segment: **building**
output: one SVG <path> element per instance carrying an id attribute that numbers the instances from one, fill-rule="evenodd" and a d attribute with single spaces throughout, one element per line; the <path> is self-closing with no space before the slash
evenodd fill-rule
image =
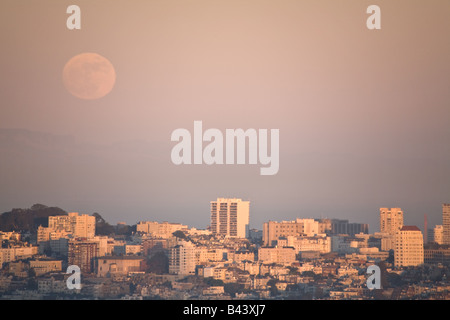
<path id="1" fill-rule="evenodd" d="M 212 233 L 231 237 L 246 238 L 249 236 L 249 212 L 250 202 L 239 199 L 231 198 L 232 199 L 219 198 L 215 201 L 211 201 L 211 224 L 210 229 Z"/>
<path id="2" fill-rule="evenodd" d="M 446 245 L 427 244 L 424 249 L 424 263 L 427 264 L 436 264 L 434 265 L 441 264 L 449 266 L 450 266 L 450 246 Z"/>
<path id="3" fill-rule="evenodd" d="M 277 247 L 294 247 L 296 253 L 304 252 L 313 251 L 321 253 L 327 253 L 331 252 L 331 238 L 327 236 L 323 235 L 318 235 L 314 236 L 308 237 L 303 236 L 297 237 L 290 236 L 286 238 L 280 238 L 277 241 Z"/>
<path id="4" fill-rule="evenodd" d="M 443 244 L 448 245 L 450 245 L 450 204 L 444 204 L 442 205 L 443 209 Z"/>
<path id="5" fill-rule="evenodd" d="M 213 262 L 224 261 L 227 257 L 228 250 L 223 248 L 215 248 L 201 247 L 197 247 L 195 253 L 195 263 L 198 264 L 206 264 L 209 262 Z"/>
<path id="6" fill-rule="evenodd" d="M 46 242 L 50 240 L 50 234 L 53 230 L 53 229 L 49 227 L 45 227 L 39 226 L 37 230 L 37 243 Z"/>
<path id="7" fill-rule="evenodd" d="M 424 252 L 423 235 L 419 228 L 415 226 L 402 226 L 396 233 L 395 239 L 394 262 L 395 266 L 399 267 L 418 266 L 424 264 Z"/>
<path id="8" fill-rule="evenodd" d="M 180 241 L 180 243 L 170 249 L 169 256 L 169 273 L 173 274 L 184 275 L 194 275 L 196 268 L 196 246 L 190 242 L 184 241 Z"/>
<path id="9" fill-rule="evenodd" d="M 136 227 L 136 231 L 142 233 L 147 234 L 155 238 L 162 238 L 166 239 L 172 237 L 174 232 L 181 230 L 185 230 L 188 229 L 188 226 L 176 223 L 164 222 L 160 223 L 152 221 L 140 221 Z"/>
<path id="10" fill-rule="evenodd" d="M 87 238 L 91 238 L 95 236 L 95 226 L 96 222 L 94 216 L 90 216 L 86 214 L 80 215 L 78 213 L 74 212 L 73 213 L 69 213 L 69 217 L 71 218 L 71 222 L 73 230 L 72 233 L 74 237 Z"/>
<path id="11" fill-rule="evenodd" d="M 362 233 L 364 234 L 368 234 L 369 230 L 368 224 L 355 223 L 351 223 L 347 220 L 336 219 L 332 219 L 331 222 L 331 234 L 346 234 L 352 236 Z"/>
<path id="12" fill-rule="evenodd" d="M 344 235 L 342 234 L 340 235 L 333 235 L 329 238 L 331 238 L 331 251 L 334 252 L 341 254 L 347 254 L 357 252 L 357 248 L 351 246 L 351 243 L 353 238 L 348 235 Z"/>
<path id="13" fill-rule="evenodd" d="M 254 241 L 261 241 L 262 239 L 263 234 L 262 230 L 254 229 L 250 229 L 249 232 L 249 239 L 253 240 Z"/>
<path id="14" fill-rule="evenodd" d="M 38 276 L 51 272 L 61 272 L 62 270 L 62 261 L 60 260 L 32 260 L 28 262 L 31 270 L 32 268 L 35 272 L 36 276 Z"/>
<path id="15" fill-rule="evenodd" d="M 38 247 L 36 246 L 24 246 L 14 245 L 16 246 L 11 246 L 7 248 L 0 248 L 0 268 L 2 267 L 3 263 L 24 259 L 30 258 L 38 254 Z"/>
<path id="16" fill-rule="evenodd" d="M 443 225 L 436 225 L 434 229 L 433 230 L 433 242 L 434 242 L 441 245 L 444 241 L 443 236 Z"/>
<path id="17" fill-rule="evenodd" d="M 98 277 L 107 277 L 117 275 L 123 275 L 125 276 L 132 272 L 144 272 L 146 267 L 144 258 L 136 256 L 105 256 L 103 257 L 98 257 L 96 260 L 97 267 L 96 268 Z"/>
<path id="18" fill-rule="evenodd" d="M 270 221 L 263 224 L 263 246 L 273 246 L 279 238 L 284 237 L 294 236 L 295 237 L 303 235 L 304 236 L 313 236 L 319 233 L 319 222 L 312 219 L 298 219 L 291 221 L 281 221 L 283 222 Z"/>
<path id="19" fill-rule="evenodd" d="M 258 261 L 263 263 L 268 264 L 274 263 L 284 265 L 290 265 L 296 261 L 296 253 L 294 247 L 273 247 L 275 248 L 267 247 L 263 247 L 258 249 Z"/>
<path id="20" fill-rule="evenodd" d="M 64 232 L 70 234 L 74 237 L 90 238 L 95 236 L 95 217 L 84 214 L 80 215 L 76 212 L 72 212 L 65 216 L 49 216 L 48 221 L 48 231 L 47 228 L 41 228 L 40 233 L 37 238 L 43 241 L 47 241 L 45 239 L 49 233 L 54 232 Z"/>
<path id="21" fill-rule="evenodd" d="M 136 245 L 126 244 L 124 245 L 114 246 L 114 254 L 117 255 L 139 255 L 141 254 L 142 246 L 140 245 Z"/>
<path id="22" fill-rule="evenodd" d="M 62 294 L 60 293 L 71 294 L 78 293 L 81 291 L 79 290 L 72 290 L 68 289 L 67 284 L 67 279 L 70 275 L 68 273 L 67 275 L 59 276 L 53 276 L 49 278 L 42 278 L 37 280 L 38 288 L 38 292 L 44 294 Z"/>
<path id="23" fill-rule="evenodd" d="M 149 255 L 150 256 L 158 252 L 165 251 L 170 247 L 175 245 L 175 239 L 171 238 L 164 239 L 162 238 L 156 238 L 150 237 L 148 238 L 143 238 L 141 246 L 142 246 L 141 253 L 145 256 Z"/>
<path id="24" fill-rule="evenodd" d="M 426 240 L 427 245 L 429 243 L 435 242 L 435 232 L 434 228 L 428 228 L 427 237 L 427 242 Z"/>
<path id="25" fill-rule="evenodd" d="M 69 233 L 71 233 L 73 229 L 72 227 L 71 218 L 67 215 L 63 215 L 65 216 L 49 216 L 48 219 L 48 228 L 51 230 L 57 231 L 61 231 L 63 230 Z"/>
<path id="26" fill-rule="evenodd" d="M 92 273 L 94 270 L 94 258 L 99 257 L 99 242 L 85 239 L 73 239 L 69 241 L 68 248 L 68 265 L 75 265 L 79 267 L 82 273 Z"/>
<path id="27" fill-rule="evenodd" d="M 223 295 L 224 293 L 224 286 L 211 286 L 203 290 L 203 295 L 207 295 L 205 296 L 212 295 Z"/>
<path id="28" fill-rule="evenodd" d="M 386 233 L 379 233 L 380 237 L 381 235 L 380 241 L 381 239 L 381 250 L 383 251 L 387 251 L 394 250 L 395 248 L 395 233 L 394 235 Z"/>
<path id="29" fill-rule="evenodd" d="M 396 236 L 396 232 L 402 227 L 404 223 L 403 212 L 400 208 L 380 208 L 380 233 L 383 234 L 382 239 L 382 251 L 388 251 L 396 248 L 395 242 Z"/>
<path id="30" fill-rule="evenodd" d="M 247 250 L 242 250 L 238 251 L 232 250 L 228 252 L 227 257 L 228 261 L 239 263 L 243 261 L 255 261 L 255 253 L 251 251 Z"/>
<path id="31" fill-rule="evenodd" d="M 396 231 L 400 229 L 404 225 L 403 212 L 400 208 L 380 208 L 380 232 L 395 235 Z"/>
<path id="32" fill-rule="evenodd" d="M 1 245 L 2 241 L 11 241 L 20 242 L 21 236 L 22 235 L 18 232 L 10 231 L 12 232 L 6 232 L 0 231 L 0 243 Z"/>
<path id="33" fill-rule="evenodd" d="M 61 256 L 66 257 L 68 256 L 69 240 L 68 238 L 61 238 L 57 239 L 51 239 L 48 243 L 48 245 L 51 251 L 53 257 L 54 256 Z"/>

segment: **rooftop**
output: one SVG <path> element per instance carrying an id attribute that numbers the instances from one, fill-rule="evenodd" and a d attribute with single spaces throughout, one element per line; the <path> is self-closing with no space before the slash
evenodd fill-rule
<path id="1" fill-rule="evenodd" d="M 416 226 L 404 226 L 399 230 L 404 231 L 422 231 Z"/>

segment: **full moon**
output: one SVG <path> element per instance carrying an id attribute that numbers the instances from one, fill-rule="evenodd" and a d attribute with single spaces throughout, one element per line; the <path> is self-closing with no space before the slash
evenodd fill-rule
<path id="1" fill-rule="evenodd" d="M 82 53 L 71 58 L 65 65 L 63 71 L 63 81 L 66 88 L 72 95 L 81 99 L 93 100 L 101 98 L 108 94 L 113 89 L 116 78 L 116 74 L 113 66 L 109 60 L 102 56 L 96 53 Z"/>

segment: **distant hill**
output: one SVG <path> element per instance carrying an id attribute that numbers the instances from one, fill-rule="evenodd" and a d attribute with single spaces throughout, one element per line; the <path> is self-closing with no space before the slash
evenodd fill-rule
<path id="1" fill-rule="evenodd" d="M 20 209 L 16 208 L 11 210 L 11 211 L 0 214 L 0 231 L 23 231 L 35 234 L 39 226 L 48 227 L 48 217 L 50 216 L 67 215 L 67 212 L 60 208 L 56 207 L 50 207 L 40 204 L 36 204 L 28 209 Z M 98 213 L 91 214 L 96 218 L 96 235 L 116 235 L 129 236 L 136 231 L 136 225 L 131 226 L 125 225 L 119 225 L 115 226 L 111 225 Z"/>
<path id="2" fill-rule="evenodd" d="M 15 208 L 8 212 L 5 212 L 0 215 L 0 231 L 28 231 L 32 233 L 35 233 L 39 225 L 46 227 L 48 226 L 48 216 L 67 215 L 67 212 L 57 207 L 48 207 L 44 205 L 40 204 L 34 204 L 31 208 L 27 209 L 19 209 Z"/>

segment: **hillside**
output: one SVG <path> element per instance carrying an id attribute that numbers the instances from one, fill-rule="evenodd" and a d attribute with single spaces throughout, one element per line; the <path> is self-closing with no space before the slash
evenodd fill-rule
<path id="1" fill-rule="evenodd" d="M 36 232 L 38 226 L 41 225 L 46 227 L 48 224 L 48 216 L 67 215 L 67 212 L 57 207 L 48 207 L 44 205 L 40 204 L 34 204 L 30 209 L 25 209 L 15 208 L 8 212 L 5 212 L 0 215 L 0 231 L 28 231 L 32 233 Z"/>

